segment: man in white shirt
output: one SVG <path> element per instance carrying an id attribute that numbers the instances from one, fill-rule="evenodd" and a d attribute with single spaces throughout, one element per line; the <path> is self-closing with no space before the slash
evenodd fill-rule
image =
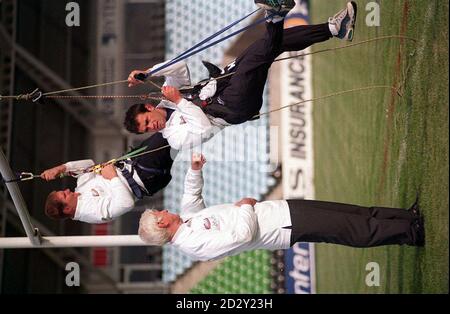
<path id="1" fill-rule="evenodd" d="M 145 196 L 151 196 L 168 185 L 171 180 L 171 170 L 177 151 L 171 150 L 166 140 L 158 133 L 144 140 L 138 148 L 146 147 L 146 150 L 152 152 L 132 159 L 117 163 L 114 167 L 103 168 L 102 175 L 91 173 L 83 174 L 82 170 L 93 166 L 94 162 L 90 160 L 71 162 L 46 170 L 40 175 L 45 181 L 54 180 L 62 174 L 69 174 L 78 178 L 77 189 L 73 192 L 69 190 L 54 192 L 48 196 L 46 208 L 46 212 L 49 217 L 56 219 L 70 218 L 91 223 L 101 223 L 115 218 L 130 210 L 133 206 L 129 207 L 128 197 L 118 180 L 125 185 L 126 190 L 132 192 L 137 199 L 141 199 Z M 69 206 L 64 214 L 61 199 L 66 196 L 74 199 L 81 191 L 90 193 L 85 186 L 97 185 L 101 185 L 99 189 L 94 188 L 90 191 L 102 190 L 107 192 L 98 195 L 94 192 L 92 196 L 93 202 L 82 202 L 83 204 L 90 203 L 87 205 Z M 112 203 L 108 205 L 104 200 L 111 197 Z M 97 201 L 104 207 L 98 208 L 94 205 Z M 120 198 L 124 199 L 125 206 L 121 207 L 122 202 Z M 91 197 L 83 196 L 83 200 Z M 106 171 L 108 178 L 103 175 Z M 153 150 L 164 147 L 164 149 Z"/>
<path id="2" fill-rule="evenodd" d="M 45 181 L 54 180 L 62 174 L 67 174 L 77 178 L 77 188 L 73 191 L 68 190 L 52 192 L 47 198 L 46 207 L 46 215 L 55 219 L 62 219 L 69 218 L 90 223 L 102 223 L 115 218 L 133 209 L 134 201 L 133 193 L 137 199 L 141 199 L 145 196 L 151 196 L 168 185 L 172 177 L 170 172 L 177 152 L 170 148 L 161 134 L 156 134 L 144 140 L 138 148 L 144 147 L 152 153 L 145 154 L 130 160 L 126 160 L 104 168 L 100 174 L 84 171 L 95 164 L 92 160 L 85 160 L 66 163 L 44 171 L 41 176 Z M 164 146 L 164 149 L 153 150 Z"/>
<path id="3" fill-rule="evenodd" d="M 81 173 L 77 179 L 77 187 L 73 192 L 68 189 L 61 191 L 55 191 L 49 194 L 45 206 L 45 212 L 48 217 L 55 219 L 71 219 L 93 224 L 106 223 L 130 211 L 134 206 L 134 197 L 130 187 L 128 185 L 126 179 L 117 172 L 114 165 L 109 165 L 102 169 L 101 174 L 97 174 L 93 172 Z M 95 165 L 92 160 L 81 160 L 79 161 L 69 162 L 45 171 L 41 175 L 42 179 L 49 181 L 57 178 L 64 173 L 78 173 L 82 170 Z"/>
<path id="4" fill-rule="evenodd" d="M 174 149 L 179 149 L 193 147 L 208 140 L 223 128 L 233 124 L 240 124 L 253 119 L 257 116 L 261 108 L 263 100 L 263 92 L 269 69 L 277 56 L 286 51 L 297 51 L 302 50 L 314 44 L 328 40 L 334 36 L 341 39 L 352 40 L 354 26 L 356 19 L 356 3 L 348 2 L 345 8 L 329 19 L 328 23 L 316 25 L 305 25 L 283 30 L 284 16 L 295 3 L 291 1 L 280 1 L 287 5 L 282 12 L 277 12 L 278 8 L 271 7 L 276 1 L 256 0 L 257 4 L 270 11 L 277 11 L 275 15 L 269 18 L 266 24 L 267 30 L 265 37 L 255 42 L 239 57 L 222 71 L 210 64 L 206 64 L 212 78 L 206 85 L 198 84 L 193 90 L 189 90 L 189 98 L 179 92 L 180 84 L 188 82 L 188 76 L 183 80 L 183 74 L 188 73 L 187 69 L 177 71 L 175 65 L 152 74 L 156 76 L 166 75 L 166 82 L 162 92 L 168 101 L 163 102 L 156 106 L 149 104 L 136 104 L 128 110 L 124 123 L 127 130 L 133 133 L 153 132 L 160 131 Z M 148 75 L 153 69 L 145 71 L 132 71 L 128 79 L 130 87 L 144 82 L 137 78 Z M 213 79 L 217 76 L 231 74 L 218 80 Z M 183 69 L 184 63 L 178 63 L 178 69 Z M 195 90 L 199 90 L 198 94 L 194 96 Z M 274 12 L 265 12 L 268 16 Z M 159 68 L 159 64 L 152 69 Z M 173 80 L 172 76 L 178 79 Z"/>
<path id="5" fill-rule="evenodd" d="M 424 246 L 424 232 L 423 219 L 420 214 L 417 202 L 408 210 L 395 208 L 368 207 L 328 202 L 301 200 L 282 200 L 258 202 L 250 198 L 245 198 L 235 204 L 225 204 L 206 207 L 202 195 L 203 179 L 201 169 L 205 161 L 201 156 L 193 156 L 192 165 L 185 178 L 185 189 L 182 201 L 180 215 L 164 211 L 148 210 L 142 214 L 138 233 L 142 240 L 150 245 L 161 245 L 169 243 L 195 260 L 208 261 L 238 254 L 244 251 L 259 249 L 275 250 L 288 248 L 297 242 L 325 242 L 363 248 L 383 245 L 402 244 L 417 246 Z"/>
<path id="6" fill-rule="evenodd" d="M 181 97 L 177 88 L 184 86 L 190 85 L 189 71 L 186 63 L 182 61 L 174 64 L 156 73 L 155 76 L 165 76 L 165 81 L 162 92 L 168 100 L 163 100 L 157 105 L 149 104 L 137 104 L 133 106 L 127 111 L 124 123 L 125 128 L 132 133 L 140 134 L 148 132 L 160 132 L 168 142 L 172 148 L 178 150 L 189 147 L 194 147 L 202 143 L 209 133 L 211 138 L 215 132 L 221 131 L 218 129 L 214 129 L 214 126 L 199 106 Z M 155 70 L 165 63 L 154 65 Z M 133 77 L 138 74 L 135 70 L 129 77 Z"/>

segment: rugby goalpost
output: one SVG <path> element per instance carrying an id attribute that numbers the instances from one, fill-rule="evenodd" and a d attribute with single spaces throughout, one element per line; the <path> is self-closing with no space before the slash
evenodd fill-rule
<path id="1" fill-rule="evenodd" d="M 15 249 L 38 248 L 58 248 L 81 247 L 94 247 L 149 246 L 141 240 L 138 235 L 121 235 L 99 236 L 56 236 L 48 237 L 41 235 L 39 229 L 33 226 L 27 207 L 17 183 L 5 183 L 13 202 L 26 234 L 26 237 L 0 237 L 0 249 Z M 2 150 L 0 148 L 0 173 L 4 180 L 7 181 L 15 178 L 14 174 Z"/>

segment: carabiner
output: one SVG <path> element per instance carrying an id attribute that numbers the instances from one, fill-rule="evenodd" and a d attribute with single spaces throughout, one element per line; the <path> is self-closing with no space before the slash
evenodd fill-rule
<path id="1" fill-rule="evenodd" d="M 36 176 L 32 173 L 27 172 L 23 172 L 19 174 L 20 181 L 26 181 L 33 180 L 33 179 L 38 176 Z"/>

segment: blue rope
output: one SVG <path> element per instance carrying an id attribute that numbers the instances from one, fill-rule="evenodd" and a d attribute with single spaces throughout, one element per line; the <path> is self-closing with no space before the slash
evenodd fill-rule
<path id="1" fill-rule="evenodd" d="M 172 64 L 187 58 L 201 52 L 202 51 L 223 41 L 245 31 L 250 28 L 255 26 L 267 20 L 266 16 L 265 18 L 260 19 L 252 24 L 245 27 L 239 30 L 211 43 L 206 46 L 192 52 L 186 55 L 185 55 L 183 59 L 177 60 L 174 62 L 170 64 Z"/>
<path id="2" fill-rule="evenodd" d="M 232 23 L 215 33 L 203 40 L 187 50 L 176 57 L 172 59 L 172 61 L 177 60 L 179 60 L 184 56 L 195 49 L 199 47 L 205 43 L 218 36 L 249 17 L 257 12 L 257 11 L 261 9 L 259 8 L 254 11 L 250 13 L 238 20 Z"/>
<path id="3" fill-rule="evenodd" d="M 212 35 L 208 37 L 182 53 L 167 63 L 149 72 L 146 77 L 150 76 L 154 73 L 159 71 L 187 58 L 200 52 L 231 37 L 236 35 L 248 29 L 261 23 L 267 19 L 265 18 L 261 19 L 247 26 L 212 43 L 198 49 L 197 48 L 221 34 L 228 30 L 232 27 L 254 14 L 260 10 L 260 7 L 254 11 L 240 19 L 234 22 L 222 29 Z"/>

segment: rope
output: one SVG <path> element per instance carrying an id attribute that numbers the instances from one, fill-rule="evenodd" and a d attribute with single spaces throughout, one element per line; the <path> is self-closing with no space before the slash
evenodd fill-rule
<path id="1" fill-rule="evenodd" d="M 170 145 L 164 145 L 166 146 L 162 146 L 152 150 L 140 153 L 133 156 L 128 159 L 131 159 L 143 156 L 154 152 L 162 150 L 168 148 L 170 148 Z M 117 160 L 120 161 L 120 159 Z"/>
<path id="2" fill-rule="evenodd" d="M 53 96 L 49 96 L 46 98 L 53 99 L 138 99 L 145 100 L 149 99 L 156 100 L 161 100 L 163 99 L 162 95 L 161 97 L 155 97 L 147 95 L 51 95 Z"/>
<path id="3" fill-rule="evenodd" d="M 148 148 L 144 147 L 133 151 L 118 158 L 110 160 L 110 161 L 92 166 L 87 168 L 79 168 L 71 171 L 74 175 L 78 172 L 85 173 L 94 172 L 98 173 L 105 167 L 111 164 L 113 164 L 117 162 L 129 159 L 133 159 L 142 156 L 162 150 L 170 147 L 170 145 L 166 145 L 147 151 L 142 152 Z"/>
<path id="4" fill-rule="evenodd" d="M 376 85 L 372 86 L 369 86 L 352 89 L 343 91 L 337 92 L 330 94 L 302 101 L 288 105 L 269 111 L 256 115 L 252 118 L 257 118 L 275 112 L 298 105 L 304 103 L 310 102 L 317 101 L 338 96 L 349 93 L 374 89 L 389 89 L 393 90 L 401 97 L 403 96 L 402 95 L 399 90 L 391 86 L 385 85 Z"/>
<path id="5" fill-rule="evenodd" d="M 47 97 L 49 96 L 62 93 L 71 92 L 89 89 L 94 88 L 107 86 L 119 84 L 128 83 L 128 80 L 120 80 L 120 81 L 98 84 L 91 85 L 75 88 L 68 89 L 51 92 L 44 93 L 41 95 Z M 154 85 L 156 88 L 161 89 L 161 86 L 151 81 L 148 81 L 148 83 Z"/>
<path id="6" fill-rule="evenodd" d="M 404 39 L 411 40 L 415 42 L 417 42 L 418 41 L 414 38 L 400 35 L 391 35 L 387 36 L 384 36 L 378 37 L 347 45 L 339 47 L 330 48 L 319 50 L 313 52 L 307 53 L 286 57 L 275 59 L 274 62 L 277 62 L 293 58 L 302 57 L 319 53 L 333 51 L 352 47 L 364 44 L 381 40 L 390 39 Z"/>
<path id="7" fill-rule="evenodd" d="M 62 178 L 69 176 L 75 176 L 81 173 L 83 174 L 93 172 L 100 173 L 103 168 L 111 164 L 128 159 L 133 159 L 145 155 L 171 147 L 170 145 L 166 145 L 149 151 L 145 151 L 148 147 L 143 147 L 135 150 L 120 157 L 109 161 L 104 163 L 99 164 L 86 168 L 81 168 L 75 169 L 67 173 L 59 175 L 59 177 Z M 27 172 L 23 172 L 17 174 L 15 179 L 7 180 L 1 179 L 5 183 L 11 183 L 22 182 L 32 180 L 36 178 L 40 178 L 40 175 L 35 175 L 32 173 Z"/>
<path id="8" fill-rule="evenodd" d="M 113 82 L 106 83 L 90 85 L 76 88 L 67 89 L 56 91 L 44 93 L 43 96 L 48 96 L 62 93 L 67 92 L 71 92 L 88 89 L 99 87 L 114 85 L 128 82 L 128 80 L 122 80 Z"/>
<path id="9" fill-rule="evenodd" d="M 193 51 L 190 53 L 185 55 L 180 59 L 174 61 L 174 60 L 171 61 L 159 68 L 148 73 L 148 75 L 152 75 L 151 74 L 171 65 L 177 62 L 181 61 L 194 55 L 199 53 L 204 50 L 221 42 L 238 34 L 265 21 L 268 17 L 269 18 L 273 16 L 273 14 L 271 15 L 258 20 L 255 22 L 241 29 L 226 36 L 207 45 L 206 46 Z"/>
<path id="10" fill-rule="evenodd" d="M 344 46 L 324 49 L 308 53 L 304 53 L 292 56 L 275 59 L 274 62 L 277 62 L 294 58 L 302 57 L 319 53 L 334 51 L 348 48 L 364 44 L 381 40 L 392 39 L 404 39 L 416 42 L 418 41 L 416 39 L 411 37 L 398 35 L 391 35 L 387 36 L 383 36 L 374 38 L 351 44 Z M 122 80 L 118 81 L 106 83 L 90 85 L 76 88 L 62 90 L 51 92 L 44 93 L 41 95 L 48 98 L 52 98 L 48 96 L 50 96 L 67 92 L 71 92 L 88 89 L 99 87 L 107 86 L 117 84 L 128 83 L 128 80 Z M 114 96 L 110 95 L 102 96 L 96 96 L 78 95 L 76 96 L 70 96 L 58 97 L 59 98 L 105 98 L 140 98 L 144 97 L 135 95 L 131 96 Z M 30 100 L 33 93 L 23 94 L 11 96 L 4 96 L 0 95 L 0 101 L 3 99 L 26 100 Z M 216 80 L 224 78 L 234 74 L 234 72 L 232 72 L 214 79 Z M 147 82 L 152 85 L 161 90 L 161 86 L 149 80 Z M 193 88 L 193 86 L 190 86 L 179 89 L 184 90 L 188 89 Z M 160 100 L 162 98 L 153 98 L 149 97 L 148 99 Z"/>
<path id="11" fill-rule="evenodd" d="M 257 21 L 235 32 L 204 47 L 194 50 L 214 38 L 218 36 L 247 18 L 259 11 L 262 8 L 259 8 L 240 19 L 228 25 L 222 29 L 198 43 L 170 61 L 153 70 L 148 73 L 148 76 L 165 68 L 166 68 L 175 63 L 185 59 L 210 47 L 242 32 L 249 28 L 257 25 L 266 20 L 266 18 Z M 95 88 L 126 83 L 128 83 L 128 80 L 120 80 L 118 81 L 89 85 L 81 87 L 67 89 L 44 93 L 40 96 L 46 97 L 58 94 L 71 92 Z M 13 96 L 0 96 L 0 101 L 4 99 L 27 100 L 32 99 L 31 94 L 24 94 Z M 149 83 L 161 90 L 161 86 L 153 82 L 149 81 Z M 114 98 L 112 97 L 101 97 L 104 98 Z"/>
<path id="12" fill-rule="evenodd" d="M 369 86 L 352 89 L 338 92 L 305 100 L 292 104 L 288 105 L 266 112 L 256 115 L 252 118 L 255 118 L 270 114 L 271 113 L 283 110 L 303 103 L 317 101 L 333 97 L 339 96 L 344 94 L 362 91 L 374 89 L 388 89 L 396 91 L 399 96 L 402 96 L 398 89 L 391 86 L 385 85 L 376 85 L 372 86 Z M 131 159 L 136 158 L 145 155 L 161 150 L 165 149 L 170 147 L 170 145 L 166 145 L 149 151 L 139 153 L 129 158 Z M 123 160 L 128 158 L 122 159 L 117 159 L 117 161 Z M 103 164 L 106 165 L 108 164 Z"/>
<path id="13" fill-rule="evenodd" d="M 23 94 L 8 96 L 4 96 L 0 95 L 0 102 L 2 99 L 6 99 L 23 100 L 31 100 L 38 95 L 39 95 L 39 99 L 42 95 L 42 93 L 38 90 L 40 89 L 36 89 L 32 92 L 27 94 Z"/>
<path id="14" fill-rule="evenodd" d="M 386 85 L 374 85 L 342 91 L 302 101 L 288 105 L 256 115 L 252 118 L 257 118 L 271 113 L 280 111 L 303 103 L 317 101 L 350 93 L 375 89 L 387 89 L 394 90 L 402 98 L 402 94 L 400 90 L 401 86 L 398 88 Z M 53 92 L 42 94 L 49 98 L 133 98 L 137 98 L 156 99 L 160 100 L 160 97 L 151 97 L 147 95 L 143 95 L 139 96 L 135 95 L 128 96 L 102 96 L 98 95 L 90 96 L 82 95 L 72 96 L 54 95 L 64 92 L 73 91 L 128 82 L 128 80 L 123 80 L 121 81 L 99 84 Z M 343 49 L 360 45 L 380 40 L 395 38 L 396 39 L 404 39 L 411 40 L 416 42 L 417 40 L 411 37 L 396 35 L 392 35 L 390 36 L 383 36 L 344 46 L 319 50 L 314 52 L 301 54 L 277 59 L 273 62 L 277 62 L 289 59 L 296 58 L 319 53 Z M 104 167 L 112 163 L 123 160 L 136 158 L 145 155 L 170 147 L 170 145 L 167 145 L 148 151 L 135 154 L 132 152 L 117 159 L 114 159 L 105 163 L 96 165 L 90 168 L 82 169 L 83 172 L 99 171 Z M 35 91 L 33 93 L 14 96 L 0 96 L 0 100 L 5 99 L 29 100 Z M 11 182 L 30 180 L 38 176 L 32 175 L 31 179 L 28 175 L 24 180 L 20 179 L 12 180 Z M 217 80 L 227 77 L 234 74 L 234 72 L 233 72 L 214 78 Z M 150 83 L 159 88 L 160 88 L 157 84 L 150 81 L 147 81 Z M 192 86 L 180 89 L 180 90 L 192 88 Z"/>
<path id="15" fill-rule="evenodd" d="M 153 70 L 153 68 L 148 74 L 148 76 L 165 68 L 171 65 L 187 58 L 190 56 L 208 48 L 209 46 L 196 50 L 199 47 L 216 37 L 238 24 L 242 21 L 246 19 L 260 10 L 259 8 L 248 14 L 242 18 L 230 24 L 208 37 L 196 44 L 168 62 L 168 63 L 164 64 L 158 68 Z M 233 34 L 228 37 L 226 37 L 220 40 L 221 41 L 225 40 L 234 35 Z M 260 23 L 252 23 L 249 27 L 255 26 Z M 191 53 L 194 49 L 195 53 Z"/>
<path id="16" fill-rule="evenodd" d="M 368 86 L 332 93 L 327 95 L 316 97 L 311 99 L 305 100 L 285 106 L 253 116 L 253 118 L 256 118 L 276 112 L 304 103 L 322 100 L 350 93 L 374 89 L 387 89 L 394 90 L 401 97 L 402 95 L 399 90 L 391 86 L 385 85 L 376 85 L 372 86 Z M 138 149 L 120 157 L 88 168 L 82 168 L 76 169 L 68 174 L 72 176 L 79 172 L 85 173 L 94 172 L 99 172 L 105 167 L 116 162 L 128 159 L 133 159 L 139 157 L 158 151 L 168 148 L 170 148 L 170 145 L 165 145 L 152 150 L 141 152 L 148 147 Z M 27 176 L 24 180 L 23 178 L 7 181 L 4 183 L 16 182 L 30 180 L 39 176 L 35 175 L 31 177 Z M 22 173 L 28 175 L 31 173 Z"/>
<path id="17" fill-rule="evenodd" d="M 418 40 L 410 37 L 399 35 L 390 35 L 386 36 L 377 37 L 372 39 L 366 40 L 356 43 L 351 44 L 344 46 L 324 49 L 308 53 L 304 53 L 296 55 L 275 59 L 274 62 L 278 62 L 290 59 L 302 57 L 315 54 L 320 53 L 338 50 L 352 47 L 364 44 L 381 40 L 390 39 L 404 39 L 411 40 L 415 42 Z M 235 74 L 235 72 L 231 72 L 216 78 L 209 79 L 212 80 L 219 80 Z M 187 86 L 179 89 L 180 91 L 192 89 L 195 86 Z"/>

